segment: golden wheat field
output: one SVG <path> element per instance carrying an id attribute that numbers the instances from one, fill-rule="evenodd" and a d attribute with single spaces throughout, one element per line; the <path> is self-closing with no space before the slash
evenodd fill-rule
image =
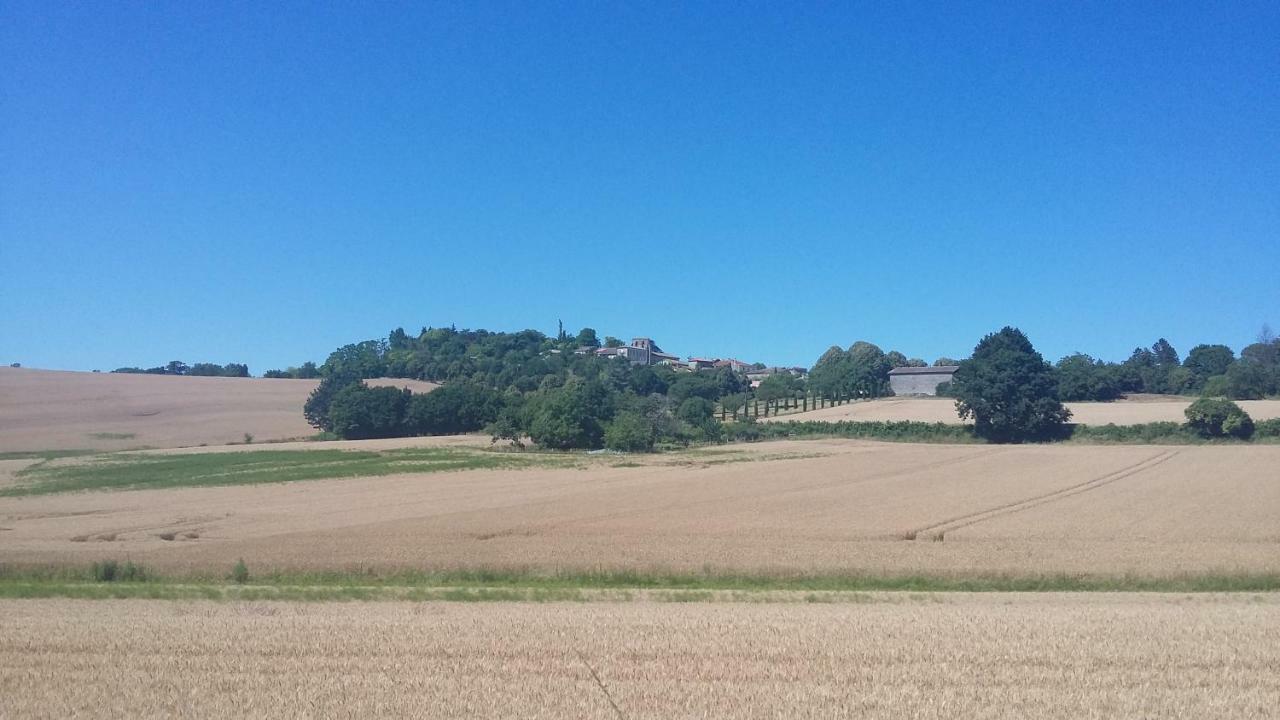
<path id="1" fill-rule="evenodd" d="M 455 604 L 421 603 L 325 604 L 43 600 L 0 603 L 0 717 L 307 717 L 560 718 L 1028 718 L 1274 718 L 1280 705 L 1280 600 L 1275 596 L 1174 596 L 1114 594 L 933 595 L 916 598 L 872 594 L 855 604 Z"/>
<path id="2" fill-rule="evenodd" d="M 143 447 L 182 447 L 243 442 L 247 433 L 259 442 L 310 436 L 316 432 L 303 418 L 302 409 L 317 380 L 167 376 L 56 371 L 0 367 L 0 452 L 75 449 L 113 450 Z M 416 392 L 430 391 L 435 384 L 403 379 L 385 379 L 369 383 L 407 387 Z"/>
<path id="3" fill-rule="evenodd" d="M 761 417 L 760 421 L 778 422 L 795 421 L 905 421 L 959 423 L 953 399 L 935 397 L 892 397 L 850 403 L 803 412 L 795 412 L 767 418 Z M 1131 425 L 1155 422 L 1185 422 L 1184 410 L 1192 403 L 1191 399 L 1146 395 L 1110 402 L 1088 402 L 1066 403 L 1072 413 L 1071 422 L 1090 425 Z M 1256 421 L 1280 417 L 1280 400 L 1237 401 Z"/>
<path id="4" fill-rule="evenodd" d="M 581 457 L 572 464 L 362 477 L 283 483 L 0 497 L 0 562 L 85 564 L 98 558 L 130 558 L 173 573 L 225 569 L 239 557 L 259 569 L 405 569 L 475 567 L 574 569 L 607 568 L 784 572 L 1091 574 L 1280 573 L 1280 446 L 1003 446 L 900 444 L 842 440 L 772 442 L 635 458 Z M 332 444 L 350 448 L 475 443 L 476 439 L 418 439 Z M 96 462 L 69 457 L 52 463 Z"/>

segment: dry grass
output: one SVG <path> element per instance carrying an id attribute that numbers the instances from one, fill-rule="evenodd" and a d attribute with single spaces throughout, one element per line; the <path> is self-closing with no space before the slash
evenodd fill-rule
<path id="1" fill-rule="evenodd" d="M 922 602 L 868 602 L 853 605 L 559 604 L 328 604 L 46 600 L 0 602 L 0 717 L 251 716 L 497 718 L 924 718 L 1272 717 L 1280 705 L 1280 600 L 1273 596 L 1044 595 L 935 595 Z"/>
<path id="2" fill-rule="evenodd" d="M 764 443 L 717 453 L 651 457 L 635 463 L 603 458 L 571 468 L 496 469 L 246 486 L 103 492 L 0 499 L 0 562 L 86 564 L 95 559 L 128 557 L 165 573 L 225 572 L 241 556 L 258 570 L 494 568 L 714 570 L 773 573 L 1109 574 L 1280 573 L 1280 542 L 1274 518 L 1280 517 L 1280 447 L 992 446 L 910 445 L 824 440 Z"/>
<path id="3" fill-rule="evenodd" d="M 161 376 L 0 368 L 0 452 L 81 448 L 112 450 L 139 447 L 179 447 L 242 442 L 247 432 L 258 442 L 310 436 L 316 432 L 302 417 L 302 407 L 317 381 L 278 379 Z M 417 392 L 430 390 L 436 385 L 410 380 L 389 379 L 369 382 L 375 384 L 406 386 Z"/>
<path id="4" fill-rule="evenodd" d="M 761 417 L 759 421 L 906 421 L 959 423 L 953 400 L 942 398 L 904 397 L 855 402 L 838 406 L 768 418 Z M 1131 425 L 1162 421 L 1185 422 L 1184 410 L 1192 403 L 1190 399 L 1149 396 L 1140 397 L 1108 403 L 1067 403 L 1073 413 L 1072 422 L 1091 425 Z M 1238 402 L 1256 421 L 1280 417 L 1280 400 L 1242 401 Z"/>

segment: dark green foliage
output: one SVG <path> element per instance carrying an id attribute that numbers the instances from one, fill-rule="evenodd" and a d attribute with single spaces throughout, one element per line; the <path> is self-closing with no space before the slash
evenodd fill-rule
<path id="1" fill-rule="evenodd" d="M 92 564 L 92 574 L 95 581 L 100 582 L 140 582 L 146 580 L 146 573 L 143 567 L 128 560 L 122 564 L 115 560 L 106 560 Z"/>
<path id="2" fill-rule="evenodd" d="M 1225 374 L 1234 360 L 1234 354 L 1231 349 L 1224 345 L 1206 345 L 1202 344 L 1193 348 L 1182 365 L 1191 373 L 1190 388 L 1201 388 L 1210 377 Z"/>
<path id="3" fill-rule="evenodd" d="M 961 361 L 944 356 L 936 359 L 932 365 L 935 367 L 954 366 L 958 366 Z"/>
<path id="4" fill-rule="evenodd" d="M 985 337 L 976 347 L 972 357 L 961 364 L 951 383 L 951 392 L 955 393 L 957 409 L 961 418 L 973 418 L 977 435 L 995 442 L 1017 442 L 1048 439 L 1060 434 L 1071 413 L 1059 402 L 1057 382 L 1052 367 L 1047 364 L 1022 332 L 1012 327 L 1007 327 Z"/>
<path id="5" fill-rule="evenodd" d="M 1180 444 L 1194 441 L 1196 437 L 1185 425 L 1174 422 L 1155 422 L 1133 425 L 1121 425 L 1109 424 L 1101 426 L 1079 425 L 1068 426 L 1069 439 L 1086 442 L 1134 444 Z"/>
<path id="6" fill-rule="evenodd" d="M 632 410 L 628 410 L 618 413 L 606 428 L 604 439 L 605 447 L 614 450 L 628 452 L 649 452 L 653 450 L 657 437 L 656 430 L 652 421 L 642 413 Z"/>
<path id="7" fill-rule="evenodd" d="M 242 557 L 233 567 L 230 575 L 230 579 L 237 584 L 244 584 L 251 578 L 247 567 Z"/>
<path id="8" fill-rule="evenodd" d="M 1254 436 L 1255 439 L 1268 438 L 1266 439 L 1280 438 L 1280 417 L 1256 422 Z"/>
<path id="9" fill-rule="evenodd" d="M 389 343 L 386 341 L 371 340 L 343 346 L 331 353 L 321 369 L 322 374 L 330 376 L 334 375 L 362 379 L 378 378 L 388 375 L 386 358 Z"/>
<path id="10" fill-rule="evenodd" d="M 1253 435 L 1255 428 L 1252 420 L 1248 414 L 1236 404 L 1228 400 L 1205 398 L 1201 398 L 1193 403 L 1186 410 L 1187 426 L 1202 437 L 1217 437 L 1230 436 L 1246 440 Z"/>
<path id="11" fill-rule="evenodd" d="M 1112 367 L 1085 354 L 1077 353 L 1061 359 L 1056 366 L 1060 400 L 1069 402 L 1080 401 L 1112 401 L 1120 396 L 1120 387 Z"/>
<path id="12" fill-rule="evenodd" d="M 716 400 L 723 394 L 718 379 L 713 373 L 699 372 L 679 375 L 669 385 L 667 394 L 674 402 L 681 403 L 690 398 L 696 397 L 711 401 Z"/>
<path id="13" fill-rule="evenodd" d="M 175 360 L 165 365 L 145 369 L 136 367 L 125 367 L 114 369 L 112 373 L 138 374 L 209 376 L 238 377 L 249 377 L 249 370 L 247 365 L 240 363 L 229 363 L 225 365 L 219 365 L 215 363 L 196 363 L 190 366 L 181 361 Z"/>
<path id="14" fill-rule="evenodd" d="M 1228 383 L 1226 375 L 1216 375 L 1206 380 L 1201 390 L 1202 397 L 1216 397 L 1221 398 L 1228 397 L 1229 393 Z"/>
<path id="15" fill-rule="evenodd" d="M 229 363 L 225 366 L 221 366 L 214 363 L 194 363 L 185 374 L 194 376 L 248 377 L 249 373 L 248 366 L 240 363 Z"/>
<path id="16" fill-rule="evenodd" d="M 478 431 L 497 420 L 503 408 L 504 400 L 496 391 L 477 385 L 465 383 L 444 386 L 430 392 L 412 396 L 407 412 L 405 435 L 438 435 L 457 434 Z"/>
<path id="17" fill-rule="evenodd" d="M 894 422 L 863 422 L 847 421 L 831 422 L 811 421 L 766 423 L 744 422 L 726 423 L 723 430 L 727 440 L 748 441 L 809 437 L 826 437 L 859 438 L 893 441 L 914 442 L 964 443 L 978 441 L 971 426 L 959 424 L 927 423 L 910 421 Z"/>
<path id="18" fill-rule="evenodd" d="M 846 351 L 834 346 L 822 355 L 810 372 L 809 387 L 827 397 L 849 398 L 854 397 L 867 398 L 880 397 L 890 394 L 888 373 L 892 368 L 891 362 L 878 346 L 859 340 Z"/>
<path id="19" fill-rule="evenodd" d="M 616 398 L 613 392 L 598 380 L 579 380 L 575 378 L 562 387 L 542 394 L 531 401 L 528 432 L 532 440 L 540 446 L 555 449 L 595 449 L 603 446 L 605 425 L 612 419 L 616 410 Z"/>
<path id="20" fill-rule="evenodd" d="M 344 387 L 334 395 L 328 411 L 329 430 L 345 439 L 361 439 L 395 437 L 406 434 L 407 427 L 405 421 L 411 397 L 410 390 L 391 387 L 368 387 L 357 381 Z"/>
<path id="21" fill-rule="evenodd" d="M 304 406 L 304 415 L 309 424 L 318 429 L 328 432 L 334 431 L 329 416 L 330 407 L 334 398 L 338 392 L 349 386 L 360 383 L 359 379 L 334 374 L 324 377 L 310 395 Z"/>

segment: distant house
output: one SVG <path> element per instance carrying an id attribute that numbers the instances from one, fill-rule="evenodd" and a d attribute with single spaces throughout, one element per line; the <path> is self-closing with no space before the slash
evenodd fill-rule
<path id="1" fill-rule="evenodd" d="M 630 345 L 614 348 L 600 348 L 595 351 L 598 356 L 613 358 L 625 358 L 634 364 L 647 365 L 668 365 L 679 364 L 679 357 L 661 350 L 651 338 L 634 338 Z"/>
<path id="2" fill-rule="evenodd" d="M 944 382 L 950 382 L 954 374 L 958 370 L 958 366 L 939 366 L 937 367 L 901 367 L 893 369 L 889 373 L 890 385 L 895 395 L 922 395 L 933 396 L 937 394 L 937 386 Z"/>
<path id="3" fill-rule="evenodd" d="M 745 372 L 751 368 L 751 364 L 730 358 L 717 360 L 713 364 L 713 368 L 719 368 L 726 367 L 735 372 Z"/>
<path id="4" fill-rule="evenodd" d="M 717 360 L 713 359 L 691 357 L 688 361 L 688 366 L 690 369 L 697 370 L 710 369 L 716 366 Z"/>

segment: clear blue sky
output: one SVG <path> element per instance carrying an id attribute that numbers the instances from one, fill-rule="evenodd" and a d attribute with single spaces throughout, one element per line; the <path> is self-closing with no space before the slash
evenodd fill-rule
<path id="1" fill-rule="evenodd" d="M 1009 323 L 1021 327 L 1051 360 L 1076 350 L 1113 360 L 1164 335 L 1183 353 L 1200 341 L 1247 345 L 1264 321 L 1280 328 L 1280 3 L 866 3 L 405 3 L 65 3 L 0 1 L 0 360 L 35 367 L 86 369 L 183 361 L 247 361 L 253 372 L 325 357 L 338 344 L 434 325 L 555 332 L 557 320 L 619 336 L 652 335 L 669 351 L 809 366 L 828 346 L 866 339 L 913 356 L 966 355 L 981 335 Z"/>

